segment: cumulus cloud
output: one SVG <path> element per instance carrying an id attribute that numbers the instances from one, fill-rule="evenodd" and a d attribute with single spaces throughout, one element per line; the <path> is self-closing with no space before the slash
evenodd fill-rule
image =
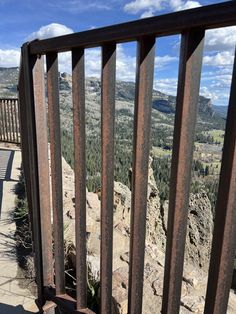
<path id="1" fill-rule="evenodd" d="M 30 40 L 39 39 L 43 39 L 65 35 L 72 33 L 73 33 L 73 30 L 62 24 L 54 23 L 52 23 L 45 26 L 42 26 L 39 30 L 32 33 L 27 37 L 27 40 L 32 41 Z"/>
<path id="2" fill-rule="evenodd" d="M 194 8 L 199 7 L 202 5 L 197 1 L 185 1 L 187 2 L 180 0 L 171 0 L 170 3 L 170 7 L 175 11 L 185 10 Z"/>
<path id="3" fill-rule="evenodd" d="M 167 1 L 163 0 L 136 0 L 128 3 L 124 6 L 124 10 L 129 13 L 134 14 L 141 12 L 139 11 L 152 12 L 159 11 L 163 9 L 163 4 Z"/>
<path id="4" fill-rule="evenodd" d="M 204 56 L 203 60 L 203 64 L 209 66 L 213 66 L 217 67 L 224 66 L 233 66 L 234 56 L 230 51 L 222 51 L 224 52 L 219 52 L 212 55 L 208 55 Z"/>
<path id="5" fill-rule="evenodd" d="M 213 91 L 207 87 L 206 86 L 202 86 L 204 87 L 201 87 L 200 92 L 201 95 L 212 100 L 213 102 L 219 99 L 219 98 L 218 94 L 214 91 Z"/>
<path id="6" fill-rule="evenodd" d="M 9 50 L 0 49 L 0 66 L 3 67 L 18 67 L 20 62 L 20 51 L 16 49 L 7 49 Z"/>
<path id="7" fill-rule="evenodd" d="M 193 1 L 173 0 L 169 1 L 165 0 L 133 0 L 135 1 L 128 2 L 124 7 L 124 11 L 133 14 L 142 13 L 140 18 L 144 18 L 152 16 L 157 12 L 167 8 L 173 11 L 185 10 L 188 9 L 195 8 L 201 6 L 201 4 L 197 1 Z"/>
<path id="8" fill-rule="evenodd" d="M 160 91 L 169 95 L 176 95 L 177 91 L 177 78 L 167 78 L 163 79 L 158 79 L 154 81 L 154 87 L 155 89 Z"/>
<path id="9" fill-rule="evenodd" d="M 145 11 L 143 14 L 142 13 L 140 17 L 141 19 L 144 18 L 152 17 L 154 14 L 155 13 L 151 10 L 147 10 L 149 11 Z"/>
<path id="10" fill-rule="evenodd" d="M 210 30 L 209 29 L 206 33 L 205 47 L 207 51 L 212 51 L 233 50 L 235 48 L 236 40 L 236 26 L 231 26 L 233 27 L 227 27 Z"/>
<path id="11" fill-rule="evenodd" d="M 55 0 L 51 1 L 47 1 L 49 7 L 62 11 L 68 12 L 72 14 L 76 14 L 85 12 L 93 10 L 95 11 L 99 10 L 103 11 L 112 9 L 109 3 L 104 3 L 104 1 L 100 0 L 94 1 L 96 0 L 85 0 L 87 1 L 79 0 L 67 0 L 65 6 L 65 1 L 61 0 L 53 1 Z"/>
<path id="12" fill-rule="evenodd" d="M 178 58 L 176 57 L 171 56 L 167 55 L 163 55 L 165 56 L 156 56 L 155 59 L 155 68 L 160 69 L 166 66 L 172 62 L 178 61 Z"/>

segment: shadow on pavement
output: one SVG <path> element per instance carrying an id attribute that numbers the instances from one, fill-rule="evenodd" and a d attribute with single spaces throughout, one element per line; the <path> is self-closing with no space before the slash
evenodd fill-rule
<path id="1" fill-rule="evenodd" d="M 9 181 L 13 181 L 15 180 L 11 180 L 11 173 L 14 156 L 15 151 L 13 150 L 4 149 L 0 149 L 0 217 L 1 215 L 2 208 L 3 190 L 3 183 L 4 181 L 9 182 Z"/>
<path id="2" fill-rule="evenodd" d="M 13 306 L 11 305 L 4 304 L 0 304 L 0 313 L 3 314 L 35 314 L 35 312 L 27 311 L 24 309 L 22 305 Z M 40 313 L 39 311 L 38 314 Z"/>

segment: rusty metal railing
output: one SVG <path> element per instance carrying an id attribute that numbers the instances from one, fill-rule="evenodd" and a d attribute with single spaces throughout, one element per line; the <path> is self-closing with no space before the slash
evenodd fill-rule
<path id="1" fill-rule="evenodd" d="M 19 144 L 20 142 L 19 118 L 18 111 L 18 99 L 10 98 L 0 98 L 0 141 L 4 142 L 13 143 Z"/>
<path id="2" fill-rule="evenodd" d="M 136 21 L 94 30 L 23 44 L 19 85 L 23 162 L 24 166 L 33 233 L 39 305 L 42 306 L 45 300 L 51 300 L 68 313 L 90 313 L 87 308 L 86 261 L 86 211 L 85 102 L 84 52 L 86 48 L 102 46 L 102 92 L 101 96 L 102 136 L 102 158 L 101 223 L 101 314 L 110 314 L 112 301 L 112 268 L 114 149 L 115 72 L 116 68 L 116 44 L 135 40 L 138 44 L 136 90 L 134 125 L 132 200 L 128 309 L 128 314 L 138 314 L 142 312 L 142 307 L 147 187 L 150 127 L 155 43 L 157 37 L 177 34 L 181 34 L 181 46 L 171 174 L 167 242 L 163 294 L 162 313 L 174 314 L 179 312 L 182 280 L 192 159 L 203 50 L 204 34 L 207 29 L 236 25 L 236 3 L 232 1 L 223 3 Z M 228 115 L 216 212 L 215 224 L 205 308 L 205 313 L 226 313 L 236 245 L 236 128 L 236 116 L 236 64 L 234 69 Z M 58 52 L 72 51 L 72 85 L 74 118 L 75 188 L 77 299 L 73 300 L 65 294 L 63 231 L 62 175 L 58 75 Z M 48 113 L 50 136 L 52 205 L 53 212 L 55 268 L 53 268 L 51 225 L 47 127 L 46 115 L 43 59 L 42 55 L 46 55 L 48 100 Z"/>

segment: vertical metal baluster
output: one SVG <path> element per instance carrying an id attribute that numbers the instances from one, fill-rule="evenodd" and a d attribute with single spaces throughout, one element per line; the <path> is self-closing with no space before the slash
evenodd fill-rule
<path id="1" fill-rule="evenodd" d="M 2 101 L 0 98 L 0 126 L 1 138 L 0 136 L 1 141 L 4 141 L 4 132 L 3 121 L 2 106 Z"/>
<path id="2" fill-rule="evenodd" d="M 132 196 L 131 219 L 130 259 L 129 278 L 128 314 L 142 314 L 143 285 L 144 259 L 145 253 L 146 216 L 147 200 L 148 169 L 149 155 L 149 148 L 152 101 L 153 80 L 155 49 L 155 38 L 149 37 L 138 42 L 137 68 L 136 85 L 135 111 L 134 118 L 133 164 L 132 181 Z"/>
<path id="3" fill-rule="evenodd" d="M 9 142 L 9 134 L 8 130 L 7 115 L 6 102 L 5 98 L 3 104 L 4 102 L 4 113 L 5 127 L 6 141 Z"/>
<path id="4" fill-rule="evenodd" d="M 86 273 L 87 275 L 86 254 L 86 169 L 85 158 L 86 160 L 85 151 L 85 91 L 84 56 L 84 49 L 74 49 L 72 52 L 72 84 L 73 106 L 74 147 L 74 160 L 75 182 L 75 208 L 76 230 L 76 272 L 77 284 L 76 288 L 77 292 L 77 310 L 87 307 L 87 280 Z"/>
<path id="5" fill-rule="evenodd" d="M 234 66 L 229 104 L 226 127 L 222 160 L 221 170 L 216 208 L 213 239 L 207 291 L 205 309 L 205 314 L 222 314 L 227 312 L 228 299 L 231 286 L 236 246 L 236 122 L 236 61 L 234 61 Z"/>
<path id="6" fill-rule="evenodd" d="M 15 114 L 14 116 L 15 118 L 16 132 L 17 143 L 20 143 L 19 135 L 20 133 L 19 118 L 19 110 L 18 106 L 19 106 L 17 99 L 14 103 L 15 110 Z"/>
<path id="7" fill-rule="evenodd" d="M 62 167 L 61 142 L 60 119 L 59 96 L 58 71 L 58 58 L 57 53 L 51 53 L 46 55 L 47 71 L 48 100 L 48 108 L 49 126 L 50 142 L 51 164 L 51 178 L 52 194 L 53 216 L 53 222 L 54 230 L 53 229 L 54 240 L 55 273 L 56 289 L 57 294 L 65 294 L 64 253 L 63 222 L 63 205 L 62 182 Z"/>
<path id="8" fill-rule="evenodd" d="M 43 306 L 44 299 L 43 298 L 43 283 L 42 254 L 41 235 L 40 214 L 39 187 L 38 169 L 37 150 L 37 142 L 35 120 L 34 101 L 33 86 L 32 73 L 35 62 L 35 57 L 29 54 L 28 45 L 27 43 L 22 46 L 22 64 L 21 71 L 23 72 L 21 77 L 22 81 L 20 84 L 22 87 L 21 93 L 18 94 L 21 99 L 21 106 L 24 108 L 25 116 L 21 115 L 23 130 L 22 134 L 26 137 L 26 141 L 28 156 L 24 155 L 24 169 L 27 176 L 26 181 L 28 183 L 27 190 L 28 202 L 30 210 L 33 235 L 33 241 L 35 260 L 35 266 L 38 297 L 38 304 L 40 308 Z"/>
<path id="9" fill-rule="evenodd" d="M 116 57 L 116 43 L 110 43 L 102 46 L 102 75 L 101 104 L 101 132 L 102 154 L 102 165 L 101 178 L 102 182 L 101 197 L 101 249 L 100 258 L 101 280 L 101 299 L 100 312 L 106 314 L 111 313 L 112 297 L 112 259 L 113 237 L 113 205 L 114 183 L 114 130 L 115 108 L 115 91 Z"/>
<path id="10" fill-rule="evenodd" d="M 50 196 L 49 168 L 48 143 L 47 117 L 46 108 L 45 90 L 44 67 L 43 57 L 37 57 L 33 72 L 34 97 L 35 101 L 35 114 L 38 151 L 38 163 L 39 185 L 41 220 L 42 249 L 44 286 L 49 286 L 54 283 L 53 270 L 52 241 L 51 211 Z"/>
<path id="11" fill-rule="evenodd" d="M 11 120 L 10 105 L 11 101 L 9 100 L 7 100 L 7 108 L 8 118 L 9 132 L 9 136 L 10 142 L 13 142 L 12 135 L 12 129 Z"/>
<path id="12" fill-rule="evenodd" d="M 14 100 L 11 100 L 10 103 L 10 113 L 11 117 L 12 133 L 12 139 L 14 143 L 16 143 L 15 130 L 14 122 L 13 107 Z"/>
<path id="13" fill-rule="evenodd" d="M 171 171 L 169 204 L 168 223 L 164 280 L 162 311 L 163 314 L 167 314 L 179 313 L 184 257 L 186 234 L 190 187 L 192 160 L 193 152 L 195 128 L 197 113 L 202 60 L 204 40 L 204 31 L 193 30 L 182 34 L 178 84 L 176 104 L 175 124 L 174 133 L 172 159 Z"/>

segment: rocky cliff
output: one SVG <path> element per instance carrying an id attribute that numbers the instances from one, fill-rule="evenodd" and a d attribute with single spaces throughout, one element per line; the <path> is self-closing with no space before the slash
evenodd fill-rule
<path id="1" fill-rule="evenodd" d="M 207 272 L 209 261 L 213 224 L 213 220 L 210 202 L 205 193 L 191 195 L 189 205 L 188 227 L 187 233 L 184 272 L 182 286 L 181 313 L 203 313 L 207 280 Z M 144 285 L 143 314 L 160 313 L 162 294 L 164 267 L 164 254 L 166 241 L 168 204 L 167 202 L 161 207 L 159 195 L 156 183 L 154 179 L 150 160 L 147 205 L 147 220 L 145 258 L 144 279 Z M 119 313 L 123 314 L 127 313 L 128 282 L 130 223 L 131 195 L 129 188 L 121 183 L 115 181 L 114 188 L 114 230 L 113 273 L 113 288 L 114 306 L 113 313 Z M 99 193 L 87 192 L 87 236 L 88 264 L 95 279 L 99 282 L 100 256 L 100 206 Z M 75 246 L 74 242 L 75 236 L 74 232 L 75 228 L 74 211 L 74 172 L 63 159 L 64 212 L 65 232 L 66 240 L 72 250 L 70 249 L 69 257 L 73 264 L 75 260 Z M 236 306 L 236 298 L 234 294 L 230 293 L 228 313 L 234 313 Z"/>

